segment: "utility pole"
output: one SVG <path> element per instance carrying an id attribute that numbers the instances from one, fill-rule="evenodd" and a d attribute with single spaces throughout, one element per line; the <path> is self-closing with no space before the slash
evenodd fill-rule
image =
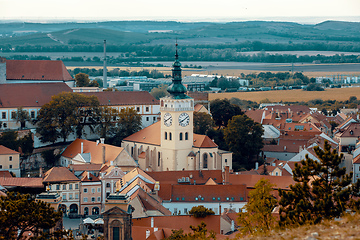
<path id="1" fill-rule="evenodd" d="M 106 60 L 107 62 L 106 51 L 106 40 L 104 40 L 104 60 L 103 65 L 104 63 L 103 68 L 103 87 L 105 90 L 108 86 L 107 85 L 107 65 Z"/>

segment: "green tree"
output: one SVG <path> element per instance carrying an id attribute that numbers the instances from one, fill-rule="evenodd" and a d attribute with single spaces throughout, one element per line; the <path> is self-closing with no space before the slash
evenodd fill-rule
<path id="1" fill-rule="evenodd" d="M 273 190 L 274 185 L 270 183 L 268 179 L 260 179 L 256 184 L 254 190 L 250 191 L 248 203 L 244 206 L 242 210 L 239 214 L 238 221 L 240 227 L 241 225 L 241 231 L 240 229 L 242 235 L 251 234 L 260 234 L 268 232 L 275 227 L 276 223 L 276 219 L 272 214 L 273 209 L 277 206 L 277 201 L 271 193 Z"/>
<path id="2" fill-rule="evenodd" d="M 55 149 L 50 149 L 42 152 L 41 153 L 42 158 L 44 159 L 47 165 L 47 166 L 51 167 L 55 166 L 59 159 L 60 159 L 61 155 L 62 154 L 57 154 L 55 153 Z"/>
<path id="3" fill-rule="evenodd" d="M 21 127 L 19 128 L 23 129 L 25 127 L 26 121 L 30 121 L 30 117 L 28 111 L 25 110 L 24 111 L 22 106 L 21 106 L 17 108 L 17 110 L 14 115 L 14 118 L 18 124 L 20 121 Z"/>
<path id="4" fill-rule="evenodd" d="M 79 73 L 75 75 L 75 79 L 76 87 L 85 87 L 89 86 L 90 82 L 89 75 L 84 73 Z"/>
<path id="5" fill-rule="evenodd" d="M 117 146 L 121 146 L 121 142 L 124 138 L 133 134 L 141 130 L 142 119 L 140 114 L 133 108 L 122 108 L 118 116 L 119 116 L 119 119 L 117 123 L 114 136 L 110 139 L 110 143 Z"/>
<path id="6" fill-rule="evenodd" d="M 293 172 L 293 178 L 296 183 L 290 186 L 290 191 L 279 190 L 280 202 L 280 226 L 285 227 L 291 225 L 315 224 L 324 219 L 331 219 L 340 216 L 347 208 L 359 206 L 359 203 L 352 200 L 352 196 L 358 196 L 359 192 L 359 180 L 356 184 L 350 185 L 352 180 L 352 174 L 346 174 L 346 168 L 340 168 L 339 165 L 343 157 L 343 153 L 339 155 L 337 151 L 331 149 L 331 145 L 326 140 L 323 149 L 318 146 L 313 147 L 319 161 L 313 160 L 306 155 L 306 159 L 301 161 L 301 164 L 295 164 L 295 168 Z"/>
<path id="7" fill-rule="evenodd" d="M 238 169 L 242 164 L 249 168 L 251 165 L 251 161 L 255 158 L 257 158 L 264 144 L 262 137 L 264 131 L 261 124 L 255 122 L 250 118 L 245 115 L 234 116 L 229 122 L 228 125 L 224 130 L 224 138 L 226 142 L 229 147 L 230 151 L 232 151 L 234 155 L 233 159 L 235 160 L 233 167 Z"/>
<path id="8" fill-rule="evenodd" d="M 38 238 L 44 237 L 49 238 L 49 234 L 48 231 L 43 231 L 54 227 L 58 221 L 62 218 L 62 212 L 56 212 L 49 204 L 42 201 L 37 201 L 28 194 L 22 194 L 11 192 L 6 196 L 0 197 L 0 238 L 5 239 L 24 239 L 28 236 L 23 235 L 31 232 L 33 237 Z"/>
<path id="9" fill-rule="evenodd" d="M 236 105 L 229 103 L 231 102 L 227 99 L 216 99 L 210 102 L 210 111 L 216 126 L 220 129 L 222 127 L 226 127 L 228 123 L 228 121 L 234 116 L 243 114 L 242 113 L 240 107 Z"/>
<path id="10" fill-rule="evenodd" d="M 97 113 L 96 109 L 99 105 L 97 98 L 93 96 L 88 96 L 78 93 L 64 92 L 52 97 L 51 101 L 41 107 L 39 114 L 36 120 L 37 126 L 36 131 L 41 135 L 40 140 L 43 142 L 50 142 L 55 143 L 61 137 L 65 143 L 68 135 L 76 130 L 77 135 L 81 136 L 84 125 L 97 123 L 92 119 L 96 119 L 95 113 Z M 91 117 L 91 121 L 87 120 Z"/>
<path id="11" fill-rule="evenodd" d="M 100 113 L 98 116 L 98 120 L 97 131 L 102 138 L 112 137 L 114 134 L 116 130 L 116 122 L 118 117 L 119 119 L 119 113 L 116 109 L 106 106 L 105 106 L 101 108 Z"/>
<path id="12" fill-rule="evenodd" d="M 193 118 L 194 117 L 193 121 L 194 129 L 194 133 L 199 134 L 205 135 L 209 130 L 213 128 L 214 124 L 213 120 L 209 114 L 202 112 L 194 112 Z"/>
<path id="13" fill-rule="evenodd" d="M 18 151 L 19 145 L 17 140 L 18 136 L 18 135 L 17 131 L 4 131 L 6 132 L 2 132 L 0 136 L 0 145 L 2 145 L 15 151 Z"/>
<path id="14" fill-rule="evenodd" d="M 198 205 L 200 206 L 196 206 L 192 207 L 192 208 L 189 212 L 189 214 L 194 216 L 196 218 L 203 218 L 210 215 L 214 215 L 215 214 L 212 210 L 207 208 L 202 205 Z"/>
<path id="15" fill-rule="evenodd" d="M 167 85 L 162 84 L 157 87 L 159 88 L 153 88 L 150 93 L 154 98 L 159 99 L 168 95 L 169 93 L 167 91 L 168 85 Z"/>
<path id="16" fill-rule="evenodd" d="M 202 222 L 197 226 L 192 226 L 191 224 L 190 228 L 193 232 L 192 233 L 184 234 L 184 232 L 182 229 L 176 230 L 172 230 L 172 234 L 165 240 L 209 240 L 211 239 L 216 240 L 216 234 L 213 230 L 209 231 L 209 235 L 208 232 L 208 231 L 204 222 Z"/>

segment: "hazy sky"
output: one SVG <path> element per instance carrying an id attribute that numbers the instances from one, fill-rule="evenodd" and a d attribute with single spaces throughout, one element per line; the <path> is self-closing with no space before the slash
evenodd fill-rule
<path id="1" fill-rule="evenodd" d="M 281 20 L 309 22 L 317 22 L 325 19 L 356 21 L 360 21 L 360 0 L 177 0 L 70 0 L 0 0 L 0 20 L 26 20 L 41 21 L 50 19 L 55 20 L 170 20 L 187 21 L 191 20 L 200 21 L 212 21 L 251 20 L 255 19 L 266 20 Z"/>

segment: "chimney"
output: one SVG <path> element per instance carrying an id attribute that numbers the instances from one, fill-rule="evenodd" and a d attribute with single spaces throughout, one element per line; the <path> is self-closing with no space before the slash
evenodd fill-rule
<path id="1" fill-rule="evenodd" d="M 224 177 L 224 185 L 228 185 L 229 183 L 229 177 L 230 173 L 229 166 L 225 166 Z"/>
<path id="2" fill-rule="evenodd" d="M 110 166 L 114 166 L 113 161 L 110 161 Z"/>
<path id="3" fill-rule="evenodd" d="M 103 144 L 104 144 L 105 138 L 100 138 L 100 142 Z"/>
<path id="4" fill-rule="evenodd" d="M 257 162 L 255 162 L 255 170 L 258 170 L 259 166 L 259 163 Z"/>
<path id="5" fill-rule="evenodd" d="M 83 142 L 81 142 L 81 154 L 83 154 L 83 150 L 84 146 L 83 148 Z"/>
<path id="6" fill-rule="evenodd" d="M 96 140 L 96 147 L 100 142 L 100 140 Z"/>
<path id="7" fill-rule="evenodd" d="M 90 179 L 90 174 L 91 173 L 87 172 L 87 177 L 89 181 Z"/>
<path id="8" fill-rule="evenodd" d="M 154 228 L 154 219 L 155 218 L 151 217 L 151 228 Z"/>
<path id="9" fill-rule="evenodd" d="M 43 171 L 42 167 L 40 167 L 39 172 L 39 177 L 41 178 L 43 175 Z"/>
<path id="10" fill-rule="evenodd" d="M 105 164 L 106 160 L 105 161 L 106 158 L 105 157 L 106 147 L 104 146 L 102 146 L 102 151 L 103 155 L 102 153 L 103 157 L 102 155 L 103 159 L 103 164 Z"/>
<path id="11" fill-rule="evenodd" d="M 106 40 L 104 40 L 104 59 L 103 74 L 103 88 L 106 89 L 107 87 L 107 65 L 106 60 L 107 62 L 106 51 Z"/>
<path id="12" fill-rule="evenodd" d="M 284 146 L 284 151 L 286 151 L 286 146 Z"/>

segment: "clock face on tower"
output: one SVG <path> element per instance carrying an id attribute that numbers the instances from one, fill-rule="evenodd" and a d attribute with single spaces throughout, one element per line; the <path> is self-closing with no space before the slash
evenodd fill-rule
<path id="1" fill-rule="evenodd" d="M 172 115 L 169 113 L 165 113 L 164 116 L 164 125 L 169 127 L 170 126 L 172 125 Z"/>
<path id="2" fill-rule="evenodd" d="M 188 125 L 190 121 L 190 118 L 188 114 L 186 113 L 181 113 L 179 117 L 179 125 L 184 127 Z"/>

